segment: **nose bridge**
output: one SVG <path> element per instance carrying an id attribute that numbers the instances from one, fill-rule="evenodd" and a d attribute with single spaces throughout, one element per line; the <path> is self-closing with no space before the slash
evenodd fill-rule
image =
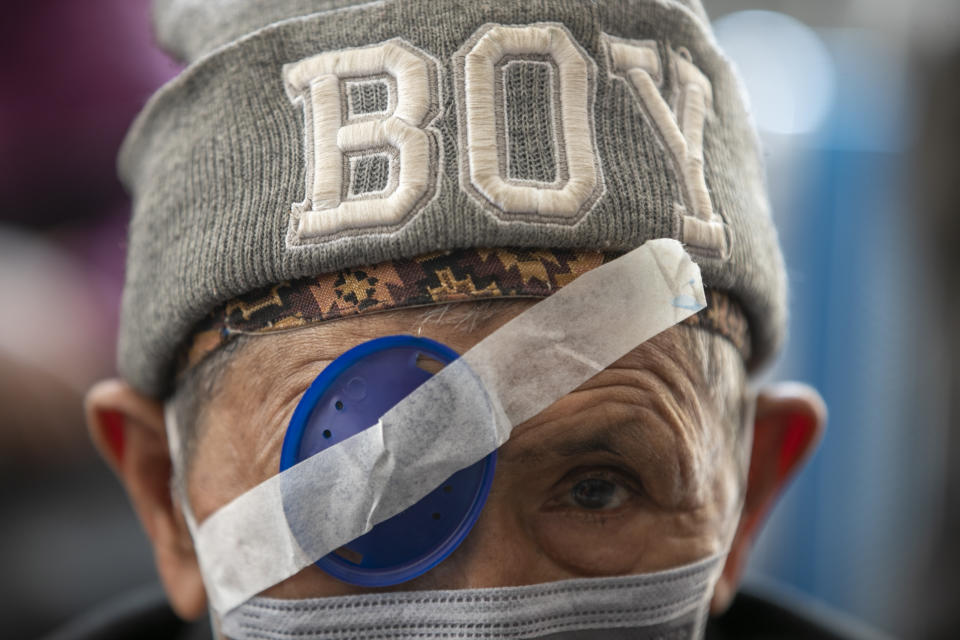
<path id="1" fill-rule="evenodd" d="M 480 516 L 464 541 L 455 552 L 430 571 L 409 584 L 406 588 L 423 589 L 459 589 L 507 586 L 539 582 L 536 575 L 540 555 L 535 547 L 533 539 L 525 532 L 520 515 L 511 505 L 502 491 L 498 491 L 496 481 Z"/>
<path id="2" fill-rule="evenodd" d="M 462 558 L 463 572 L 470 588 L 477 588 L 516 585 L 530 582 L 538 555 L 530 537 L 526 535 L 519 516 L 506 501 L 491 499 L 491 503 L 468 537 L 468 545 Z"/>

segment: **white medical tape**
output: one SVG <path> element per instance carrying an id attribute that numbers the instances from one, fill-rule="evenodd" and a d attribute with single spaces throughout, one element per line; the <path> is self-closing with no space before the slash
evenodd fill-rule
<path id="1" fill-rule="evenodd" d="M 415 504 L 454 473 L 484 458 L 507 440 L 513 427 L 528 420 L 642 343 L 706 306 L 699 269 L 676 240 L 657 239 L 581 276 L 499 328 L 404 398 L 373 426 L 273 476 L 216 511 L 195 529 L 194 540 L 210 604 L 221 615 L 370 530 L 373 526 Z"/>

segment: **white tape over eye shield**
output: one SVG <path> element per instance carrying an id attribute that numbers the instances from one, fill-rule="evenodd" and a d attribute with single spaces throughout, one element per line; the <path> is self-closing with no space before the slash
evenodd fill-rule
<path id="1" fill-rule="evenodd" d="M 208 596 L 213 609 L 221 615 L 369 531 L 375 525 L 409 508 L 456 472 L 484 458 L 508 440 L 513 427 L 528 420 L 645 341 L 706 307 L 699 269 L 676 240 L 657 239 L 581 276 L 502 326 L 412 392 L 381 417 L 375 425 L 279 473 L 231 501 L 197 526 L 185 505 Z M 172 411 L 167 412 L 172 448 L 176 448 Z"/>

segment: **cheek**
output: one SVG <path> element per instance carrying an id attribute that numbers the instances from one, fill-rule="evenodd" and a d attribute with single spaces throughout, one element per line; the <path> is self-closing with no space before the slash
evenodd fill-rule
<path id="1" fill-rule="evenodd" d="M 723 531 L 723 540 L 728 543 L 732 538 L 736 530 L 739 521 L 742 504 L 742 482 L 739 478 L 734 465 L 730 465 L 725 473 L 718 473 L 713 480 L 713 501 L 714 509 L 713 517 L 717 523 L 717 531 Z"/>
<path id="2" fill-rule="evenodd" d="M 548 512 L 535 514 L 532 530 L 536 543 L 551 560 L 575 575 L 584 576 L 616 575 L 630 573 L 634 567 L 642 564 L 642 558 L 646 555 L 654 522 L 644 522 L 653 518 L 621 513 L 612 515 L 555 513 Z"/>
<path id="3" fill-rule="evenodd" d="M 713 554 L 720 549 L 723 532 L 721 524 L 713 515 L 714 509 L 699 509 L 691 512 L 673 513 L 641 511 L 603 516 L 598 514 L 576 515 L 561 513 L 539 513 L 532 530 L 537 544 L 551 560 L 577 576 L 626 575 L 659 571 L 690 563 Z"/>
<path id="4" fill-rule="evenodd" d="M 312 565 L 305 568 L 295 575 L 268 589 L 259 595 L 267 597 L 282 599 L 299 599 L 317 597 L 326 597 L 361 594 L 371 590 L 342 582 L 330 576 L 316 566 Z"/>

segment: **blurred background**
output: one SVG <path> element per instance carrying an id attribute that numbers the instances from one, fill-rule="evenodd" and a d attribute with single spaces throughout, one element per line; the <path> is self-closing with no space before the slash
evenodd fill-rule
<path id="1" fill-rule="evenodd" d="M 801 477 L 788 488 L 755 550 L 746 583 L 786 594 L 801 594 L 900 638 L 960 638 L 960 336 L 954 330 L 960 310 L 960 165 L 955 157 L 960 136 L 960 3 L 955 0 L 704 0 L 721 44 L 742 72 L 765 150 L 772 199 L 791 278 L 792 340 L 767 379 L 802 379 L 822 391 L 832 415 L 823 445 Z M 180 68 L 154 46 L 147 0 L 37 0 L 7 3 L 0 29 L 0 591 L 0 617 L 5 638 L 34 638 L 116 594 L 156 580 L 150 550 L 118 483 L 96 457 L 82 425 L 82 393 L 93 381 L 111 374 L 129 203 L 115 177 L 114 157 L 126 128 L 150 94 Z"/>

